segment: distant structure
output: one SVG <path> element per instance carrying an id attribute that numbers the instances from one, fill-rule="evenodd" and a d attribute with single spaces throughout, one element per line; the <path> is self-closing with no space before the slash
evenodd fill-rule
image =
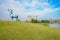
<path id="1" fill-rule="evenodd" d="M 27 16 L 27 21 L 31 21 L 33 19 L 37 19 L 37 16 L 32 15 L 28 15 L 30 16 Z"/>
<path id="2" fill-rule="evenodd" d="M 49 20 L 51 24 L 52 23 L 60 23 L 60 20 L 58 19 L 56 20 L 52 19 L 54 20 Z"/>
<path id="3" fill-rule="evenodd" d="M 9 9 L 8 10 L 10 13 L 10 15 L 9 15 L 12 20 L 17 21 L 18 19 L 18 15 L 14 14 L 13 11 L 14 10 Z"/>

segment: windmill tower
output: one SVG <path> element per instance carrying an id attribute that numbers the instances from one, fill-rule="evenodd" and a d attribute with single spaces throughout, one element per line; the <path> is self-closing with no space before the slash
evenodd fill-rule
<path id="1" fill-rule="evenodd" d="M 10 15 L 9 15 L 12 20 L 17 21 L 18 19 L 18 15 L 14 14 L 13 11 L 14 10 L 9 9 L 8 10 L 10 13 Z"/>

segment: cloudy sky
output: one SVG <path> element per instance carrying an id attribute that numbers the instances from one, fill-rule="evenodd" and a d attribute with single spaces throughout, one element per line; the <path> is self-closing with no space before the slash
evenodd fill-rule
<path id="1" fill-rule="evenodd" d="M 59 19 L 60 17 L 60 0 L 0 0 L 0 20 L 6 20 L 10 19 L 10 15 L 9 17 L 10 11 L 9 13 L 8 9 L 12 9 L 13 11 L 13 13 L 17 14 L 19 17 L 19 19 L 24 20 L 26 20 L 26 17 L 29 15 L 33 15 L 37 16 L 37 19 Z"/>

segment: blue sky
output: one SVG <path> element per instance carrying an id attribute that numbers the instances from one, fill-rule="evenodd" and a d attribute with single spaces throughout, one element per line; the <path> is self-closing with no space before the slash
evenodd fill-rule
<path id="1" fill-rule="evenodd" d="M 24 20 L 26 20 L 26 17 L 30 15 L 33 15 L 39 17 L 36 19 L 60 19 L 60 0 L 0 0 L 0 20 L 6 20 L 10 19 L 9 13 L 8 9 L 12 9 L 13 11 L 13 13 L 17 14 L 19 17 L 19 19 Z"/>

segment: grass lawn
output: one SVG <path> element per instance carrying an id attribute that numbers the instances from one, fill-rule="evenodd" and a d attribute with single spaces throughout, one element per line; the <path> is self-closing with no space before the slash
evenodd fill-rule
<path id="1" fill-rule="evenodd" d="M 39 24 L 37 23 L 29 23 L 23 22 L 19 22 L 5 21 L 0 21 L 0 40 L 60 40 L 60 28 L 53 28 L 49 27 L 44 24 L 44 25 L 40 23 Z"/>

